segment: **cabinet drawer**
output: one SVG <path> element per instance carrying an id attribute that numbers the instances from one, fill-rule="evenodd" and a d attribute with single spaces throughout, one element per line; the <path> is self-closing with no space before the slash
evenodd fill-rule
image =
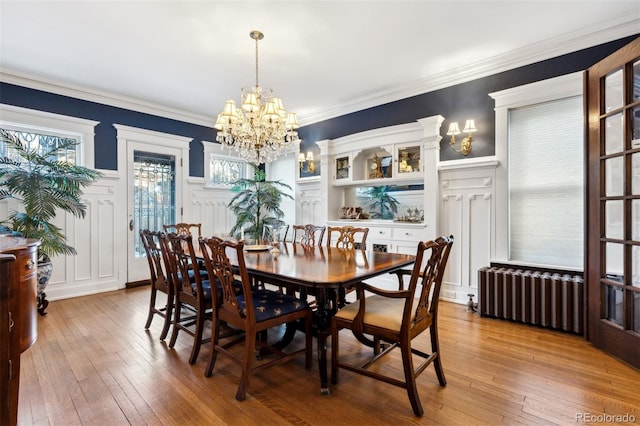
<path id="1" fill-rule="evenodd" d="M 367 239 L 387 239 L 391 238 L 392 231 L 390 228 L 380 227 L 370 227 Z"/>
<path id="2" fill-rule="evenodd" d="M 392 238 L 396 240 L 404 240 L 419 241 L 424 239 L 425 233 L 425 229 L 413 228 L 394 228 Z"/>

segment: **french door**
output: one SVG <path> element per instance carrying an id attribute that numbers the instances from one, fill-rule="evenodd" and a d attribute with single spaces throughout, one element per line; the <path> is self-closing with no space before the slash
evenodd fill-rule
<path id="1" fill-rule="evenodd" d="M 634 41 L 590 68 L 586 73 L 586 117 L 588 137 L 586 157 L 586 203 L 585 276 L 587 284 L 587 337 L 593 344 L 640 369 L 640 37 Z"/>
<path id="2" fill-rule="evenodd" d="M 180 174 L 176 172 L 176 165 L 180 163 L 181 150 L 129 141 L 128 146 L 128 252 L 127 283 L 149 279 L 149 272 L 145 251 L 139 236 L 140 229 L 149 229 L 153 231 L 162 230 L 162 225 L 178 222 L 179 214 L 176 200 L 180 200 Z"/>

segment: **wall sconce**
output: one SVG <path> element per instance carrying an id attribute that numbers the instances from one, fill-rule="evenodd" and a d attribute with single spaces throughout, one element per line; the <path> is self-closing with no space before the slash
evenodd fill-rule
<path id="1" fill-rule="evenodd" d="M 312 174 L 315 172 L 315 165 L 313 153 L 309 151 L 306 156 L 302 153 L 299 154 L 299 159 L 298 157 L 300 171 L 307 171 Z M 306 170 L 305 168 L 306 165 Z"/>
<path id="2" fill-rule="evenodd" d="M 459 149 L 456 144 L 455 136 L 461 133 L 457 122 L 451 122 L 447 134 L 451 136 L 450 145 L 453 150 L 460 153 L 466 157 L 471 151 L 471 144 L 473 140 L 472 136 L 472 132 L 477 131 L 473 118 L 465 121 L 465 126 L 462 132 L 468 133 L 468 136 L 463 139 L 460 143 Z"/>

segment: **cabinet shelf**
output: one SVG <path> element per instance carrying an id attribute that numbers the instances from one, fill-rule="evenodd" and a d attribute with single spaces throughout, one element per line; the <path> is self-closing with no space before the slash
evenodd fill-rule
<path id="1" fill-rule="evenodd" d="M 374 179 L 352 180 L 337 180 L 333 182 L 333 186 L 350 187 L 370 187 L 374 186 L 397 185 L 410 185 L 423 184 L 425 180 L 421 177 L 414 177 L 408 178 L 404 177 L 398 178 L 384 178 Z"/>

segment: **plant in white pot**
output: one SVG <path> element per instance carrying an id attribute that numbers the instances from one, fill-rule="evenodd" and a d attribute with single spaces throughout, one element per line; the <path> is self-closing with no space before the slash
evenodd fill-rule
<path id="1" fill-rule="evenodd" d="M 44 291 L 51 274 L 51 257 L 58 255 L 74 255 L 77 251 L 67 243 L 66 237 L 61 229 L 51 223 L 58 213 L 67 212 L 82 219 L 86 213 L 86 206 L 82 200 L 83 189 L 100 178 L 101 173 L 63 160 L 67 152 L 74 149 L 78 142 L 72 139 L 56 138 L 54 145 L 30 148 L 10 131 L 0 129 L 0 143 L 6 146 L 5 155 L 0 158 L 0 200 L 12 198 L 18 200 L 21 204 L 22 211 L 11 211 L 8 217 L 0 222 L 0 233 L 8 233 L 41 240 L 38 252 L 38 310 L 43 316 L 48 303 Z"/>

